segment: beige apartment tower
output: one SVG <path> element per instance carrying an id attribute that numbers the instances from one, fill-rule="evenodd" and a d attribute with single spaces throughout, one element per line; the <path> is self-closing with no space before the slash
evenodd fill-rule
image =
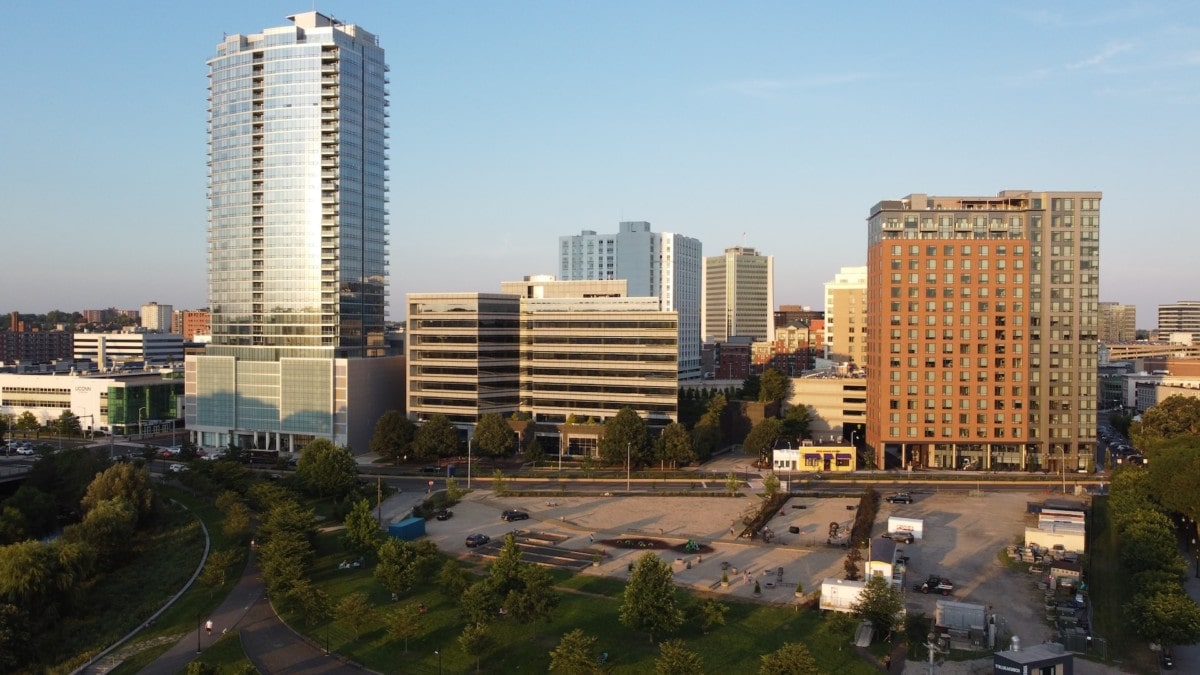
<path id="1" fill-rule="evenodd" d="M 867 266 L 842 267 L 833 280 L 824 283 L 825 299 L 825 324 L 824 343 L 825 357 L 838 363 L 865 363 L 866 344 L 867 284 Z"/>
<path id="2" fill-rule="evenodd" d="M 977 470 L 1087 470 L 1094 466 L 1096 425 L 1100 192 L 1049 192 L 1011 190 L 994 197 L 935 197 L 919 193 L 875 204 L 868 217 L 867 443 L 875 452 L 878 465 Z"/>
<path id="3" fill-rule="evenodd" d="M 1103 344 L 1111 344 L 1130 343 L 1136 341 L 1136 306 L 1122 304 L 1114 302 L 1099 302 L 1098 307 L 1098 329 L 1099 341 Z"/>

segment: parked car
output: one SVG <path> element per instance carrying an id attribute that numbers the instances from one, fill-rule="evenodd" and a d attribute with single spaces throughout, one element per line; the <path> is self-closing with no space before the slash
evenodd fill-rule
<path id="1" fill-rule="evenodd" d="M 888 503 L 900 503 L 909 504 L 913 503 L 913 499 L 910 493 L 903 492 L 890 495 L 885 498 Z"/>
<path id="2" fill-rule="evenodd" d="M 440 521 L 444 521 L 449 519 L 453 516 L 453 512 L 444 508 L 439 510 L 435 514 L 436 519 Z"/>
<path id="3" fill-rule="evenodd" d="M 881 537 L 891 539 L 898 543 L 911 544 L 915 540 L 914 535 L 910 532 L 886 532 L 881 535 Z"/>
<path id="4" fill-rule="evenodd" d="M 426 465 L 421 470 L 422 473 L 439 473 L 442 471 L 439 467 L 432 465 Z"/>
<path id="5" fill-rule="evenodd" d="M 168 470 L 173 473 L 178 473 L 183 472 L 188 470 L 188 468 L 185 464 L 179 463 L 173 463 L 169 465 Z"/>
<path id="6" fill-rule="evenodd" d="M 529 518 L 529 514 L 519 510 L 505 510 L 502 514 L 501 519 L 507 521 L 511 521 L 524 520 Z"/>
<path id="7" fill-rule="evenodd" d="M 485 534 L 476 533 L 466 536 L 466 546 L 471 548 L 481 546 L 487 544 L 491 539 Z"/>
<path id="8" fill-rule="evenodd" d="M 34 450 L 31 446 L 25 445 L 21 445 L 16 448 L 16 453 L 20 455 L 30 456 L 35 454 Z"/>

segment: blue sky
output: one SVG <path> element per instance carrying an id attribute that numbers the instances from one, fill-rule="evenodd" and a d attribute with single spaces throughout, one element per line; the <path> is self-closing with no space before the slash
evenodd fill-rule
<path id="1" fill-rule="evenodd" d="M 1190 205 L 1200 183 L 1200 4 L 1189 2 L 820 3 L 812 2 L 611 2 L 318 3 L 316 9 L 379 34 L 391 68 L 391 317 L 402 317 L 405 292 L 497 289 L 500 281 L 555 271 L 556 237 L 586 229 L 615 232 L 619 220 L 650 220 L 654 229 L 698 237 L 709 255 L 742 243 L 776 256 L 776 302 L 822 306 L 822 285 L 843 265 L 865 264 L 866 216 L 873 203 L 914 193 L 983 195 L 1019 188 L 1103 190 L 1101 299 L 1138 304 L 1138 326 L 1154 327 L 1156 304 L 1200 297 L 1200 232 Z M 205 306 L 205 63 L 224 33 L 253 33 L 314 7 L 311 2 L 217 0 L 206 2 L 25 2 L 5 6 L 5 104 L 0 107 L 0 311 L 136 307 L 152 299 L 181 308 Z"/>

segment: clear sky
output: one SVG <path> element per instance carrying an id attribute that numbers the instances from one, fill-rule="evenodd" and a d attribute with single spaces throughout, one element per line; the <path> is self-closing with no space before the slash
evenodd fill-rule
<path id="1" fill-rule="evenodd" d="M 555 271 L 557 237 L 587 229 L 613 233 L 621 220 L 649 220 L 655 230 L 698 237 L 709 255 L 746 244 L 776 257 L 776 303 L 822 306 L 822 285 L 840 266 L 865 264 L 866 216 L 873 203 L 914 193 L 979 196 L 1020 188 L 1103 190 L 1101 299 L 1138 304 L 1138 326 L 1154 327 L 1156 304 L 1200 297 L 1200 229 L 1190 205 L 1200 190 L 1200 3 L 1192 2 L 682 2 L 322 2 L 314 8 L 379 35 L 391 67 L 391 318 L 402 317 L 405 293 L 417 291 L 498 291 L 500 281 Z M 254 33 L 315 7 L 310 1 L 96 2 L 7 2 L 0 51 L 6 64 L 0 133 L 0 312 L 137 307 L 152 300 L 182 308 L 206 306 L 206 62 L 225 33 Z"/>

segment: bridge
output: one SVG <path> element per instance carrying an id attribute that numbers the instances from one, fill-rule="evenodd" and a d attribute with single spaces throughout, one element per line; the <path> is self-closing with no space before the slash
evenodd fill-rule
<path id="1" fill-rule="evenodd" d="M 0 484 L 20 481 L 25 479 L 32 469 L 32 465 L 9 465 L 7 466 L 0 466 Z"/>

